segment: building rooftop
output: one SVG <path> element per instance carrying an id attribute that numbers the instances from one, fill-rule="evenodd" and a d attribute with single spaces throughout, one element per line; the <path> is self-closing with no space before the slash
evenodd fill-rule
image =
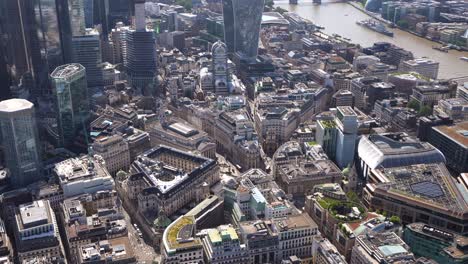
<path id="1" fill-rule="evenodd" d="M 10 100 L 5 100 L 0 102 L 0 112 L 8 113 L 10 112 L 14 112 L 31 109 L 35 106 L 30 102 L 26 100 L 22 99 L 8 99 Z"/>
<path id="2" fill-rule="evenodd" d="M 81 64 L 75 63 L 70 64 L 62 65 L 58 67 L 51 73 L 51 77 L 53 78 L 57 78 L 61 79 L 68 78 L 76 74 L 77 72 L 84 71 L 85 69 Z"/>
<path id="3" fill-rule="evenodd" d="M 468 148 L 468 121 L 466 121 L 450 126 L 441 126 L 433 127 L 433 129 L 453 140 L 466 149 Z"/>
<path id="4" fill-rule="evenodd" d="M 287 217 L 281 218 L 276 218 L 272 220 L 278 231 L 293 230 L 297 229 L 310 228 L 315 228 L 319 227 L 317 225 L 307 213 L 300 213 L 302 214 L 291 215 Z"/>
<path id="5" fill-rule="evenodd" d="M 468 213 L 468 190 L 461 185 L 452 177 L 443 163 L 438 163 L 434 164 L 423 164 L 389 168 L 376 169 L 373 174 L 375 175 L 373 186 L 377 189 L 384 191 L 388 195 L 401 199 L 413 201 L 423 207 L 428 207 L 434 210 L 440 210 L 460 216 Z"/>
<path id="6" fill-rule="evenodd" d="M 394 134 L 374 134 L 366 137 L 362 137 L 358 145 L 358 153 L 361 159 L 362 159 L 368 164 L 371 169 L 382 167 L 388 168 L 423 163 L 435 163 L 440 162 L 445 163 L 445 157 L 440 151 L 428 143 L 421 142 L 402 133 L 396 133 Z"/>
<path id="7" fill-rule="evenodd" d="M 421 233 L 427 236 L 432 237 L 432 239 L 439 240 L 449 244 L 444 250 L 445 254 L 447 254 L 456 259 L 464 258 L 468 258 L 468 252 L 462 249 L 468 245 L 468 237 L 459 235 L 439 229 L 435 227 L 422 223 L 412 223 L 406 226 L 406 227 L 414 232 Z"/>
<path id="8" fill-rule="evenodd" d="M 414 260 L 414 255 L 410 252 L 409 248 L 402 240 L 399 236 L 392 232 L 378 233 L 370 231 L 370 232 L 358 236 L 356 243 L 358 245 L 369 255 L 380 263 L 405 263 L 402 261 L 409 261 Z"/>
<path id="9" fill-rule="evenodd" d="M 19 206 L 19 210 L 21 219 L 21 223 L 22 227 L 26 229 L 32 227 L 41 225 L 46 224 L 51 221 L 50 211 L 46 204 L 43 200 L 39 200 L 28 204 L 23 204 Z"/>
<path id="10" fill-rule="evenodd" d="M 84 156 L 77 158 L 73 158 L 60 162 L 56 164 L 54 170 L 59 179 L 60 183 L 63 184 L 70 183 L 70 182 L 83 180 L 91 178 L 102 177 L 111 177 L 106 168 L 105 167 L 105 161 L 100 156 L 96 155 L 93 157 L 88 156 Z"/>
<path id="11" fill-rule="evenodd" d="M 208 158 L 187 153 L 187 152 L 164 146 L 160 146 L 149 150 L 144 153 L 137 158 L 132 165 L 135 170 L 146 178 L 150 185 L 151 186 L 143 190 L 143 195 L 148 194 L 164 195 L 169 196 L 175 193 L 187 183 L 196 179 L 200 175 L 211 168 L 216 165 L 216 161 Z M 189 160 L 192 162 L 190 168 L 181 169 L 180 166 L 177 166 L 177 161 L 171 162 L 168 156 L 176 159 Z"/>
<path id="12" fill-rule="evenodd" d="M 193 216 L 181 216 L 167 227 L 164 232 L 163 239 L 164 246 L 168 253 L 171 254 L 175 253 L 179 250 L 202 246 L 202 242 L 199 238 L 195 237 L 195 220 Z"/>

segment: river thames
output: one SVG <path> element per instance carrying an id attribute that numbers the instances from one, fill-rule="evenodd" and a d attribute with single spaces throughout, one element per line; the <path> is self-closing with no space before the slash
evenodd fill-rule
<path id="1" fill-rule="evenodd" d="M 392 38 L 357 25 L 355 22 L 371 18 L 366 14 L 347 3 L 326 3 L 325 1 L 320 5 L 314 5 L 311 0 L 300 0 L 298 5 L 290 5 L 288 0 L 275 1 L 275 6 L 277 6 L 298 14 L 321 26 L 325 27 L 324 32 L 330 35 L 334 33 L 350 39 L 353 43 L 357 43 L 364 47 L 372 46 L 374 42 L 385 41 L 391 43 L 413 52 L 415 57 L 427 57 L 436 60 L 440 63 L 439 74 L 439 78 L 456 78 L 468 76 L 468 63 L 459 59 L 463 56 L 468 57 L 468 52 L 460 52 L 452 50 L 448 53 L 444 53 L 433 49 L 432 46 L 441 46 L 439 44 L 397 29 L 391 29 L 394 33 L 394 37 Z"/>

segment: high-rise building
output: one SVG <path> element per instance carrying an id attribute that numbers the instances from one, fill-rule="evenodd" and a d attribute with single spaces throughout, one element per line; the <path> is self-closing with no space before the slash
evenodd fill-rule
<path id="1" fill-rule="evenodd" d="M 146 95 L 151 95 L 155 93 L 156 60 L 155 45 L 155 37 L 154 32 L 146 30 L 146 19 L 144 13 L 145 0 L 135 0 L 135 9 L 136 15 L 135 26 L 135 30 L 128 33 L 127 38 L 127 75 L 132 86 Z"/>
<path id="2" fill-rule="evenodd" d="M 338 106 L 335 121 L 337 125 L 336 161 L 338 165 L 342 169 L 353 163 L 356 143 L 357 137 L 358 124 L 357 115 L 355 111 L 349 106 L 339 107 Z"/>
<path id="3" fill-rule="evenodd" d="M 225 42 L 227 45 L 230 53 L 235 53 L 240 52 L 245 58 L 255 59 L 258 53 L 258 48 L 260 29 L 264 5 L 264 0 L 223 0 L 223 11 L 225 34 Z"/>
<path id="4" fill-rule="evenodd" d="M 72 32 L 73 37 L 74 36 L 79 36 L 84 34 L 86 26 L 85 25 L 85 18 L 84 1 L 82 0 L 69 0 L 69 13 Z"/>
<path id="5" fill-rule="evenodd" d="M 89 88 L 103 86 L 102 54 L 101 43 L 99 32 L 95 29 L 87 29 L 80 35 L 73 36 L 72 42 L 73 48 L 73 62 L 81 64 L 85 68 L 87 84 Z"/>
<path id="6" fill-rule="evenodd" d="M 6 166 L 10 171 L 13 185 L 19 187 L 24 187 L 28 184 L 40 179 L 41 173 L 41 162 L 39 141 L 37 127 L 34 114 L 35 113 L 33 104 L 26 100 L 20 99 L 11 99 L 0 102 L 0 135 L 2 135 L 2 142 L 5 153 L 5 158 Z"/>
<path id="7" fill-rule="evenodd" d="M 30 72 L 33 73 L 36 87 L 31 91 L 34 96 L 41 95 L 50 94 L 48 83 L 48 74 L 54 70 L 59 65 L 63 64 L 71 59 L 71 28 L 69 14 L 68 1 L 58 0 L 39 0 L 35 1 L 15 0 L 5 0 L 0 2 L 0 15 L 3 19 L 0 20 L 0 26 L 5 34 L 6 38 L 5 44 L 6 48 L 7 62 L 13 70 L 12 75 L 15 83 L 18 83 L 24 73 Z"/>
<path id="8" fill-rule="evenodd" d="M 59 145 L 66 146 L 70 146 L 79 130 L 84 129 L 89 118 L 89 109 L 90 109 L 87 89 L 85 69 L 81 64 L 66 64 L 58 67 L 51 75 L 51 80 L 53 87 L 56 106 L 59 140 Z"/>

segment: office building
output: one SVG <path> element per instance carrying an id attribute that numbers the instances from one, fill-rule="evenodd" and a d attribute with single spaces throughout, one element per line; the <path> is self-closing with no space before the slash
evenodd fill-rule
<path id="1" fill-rule="evenodd" d="M 254 125 L 247 112 L 243 109 L 232 111 L 226 111 L 220 114 L 216 120 L 215 132 L 215 136 L 217 151 L 226 157 L 235 164 L 239 166 L 241 171 L 246 171 L 252 168 L 263 168 L 264 166 L 262 158 L 262 150 L 255 131 Z"/>
<path id="2" fill-rule="evenodd" d="M 249 263 L 278 263 L 281 259 L 281 253 L 279 249 L 279 235 L 271 221 L 263 221 L 260 220 L 256 221 L 251 221 L 241 222 L 239 225 L 239 232 L 244 242 L 245 240 L 249 251 L 250 259 Z"/>
<path id="3" fill-rule="evenodd" d="M 319 235 L 318 235 L 313 238 L 312 253 L 314 257 L 312 263 L 329 264 L 347 264 L 345 258 L 341 255 L 333 244 L 327 239 Z"/>
<path id="4" fill-rule="evenodd" d="M 279 257 L 284 260 L 291 256 L 295 256 L 305 262 L 312 261 L 313 256 L 312 249 L 313 237 L 318 234 L 318 229 L 316 224 L 307 213 L 301 213 L 282 218 L 273 219 L 272 221 L 278 233 L 279 241 Z"/>
<path id="5" fill-rule="evenodd" d="M 145 95 L 155 95 L 157 85 L 155 81 L 156 71 L 156 62 L 155 33 L 152 31 L 147 31 L 146 27 L 145 6 L 145 1 L 134 1 L 135 5 L 135 30 L 128 32 L 127 39 L 127 74 L 130 85 Z"/>
<path id="6" fill-rule="evenodd" d="M 80 36 L 85 34 L 85 27 L 86 29 L 85 21 L 85 17 L 84 0 L 69 0 L 69 14 L 72 32 L 73 37 L 74 36 Z"/>
<path id="7" fill-rule="evenodd" d="M 357 142 L 357 136 L 358 124 L 357 115 L 351 107 L 347 106 L 345 107 L 337 107 L 337 112 L 335 120 L 337 130 L 336 157 L 336 161 L 338 166 L 342 169 L 353 163 L 354 159 L 355 149 Z"/>
<path id="8" fill-rule="evenodd" d="M 389 133 L 387 134 L 377 134 L 361 137 L 358 146 L 358 157 L 359 159 L 357 165 L 359 173 L 364 177 L 368 176 L 371 170 L 382 168 L 389 168 L 421 164 L 442 163 L 446 162 L 445 158 L 441 151 L 440 151 L 430 144 L 425 142 L 421 142 L 403 133 Z"/>
<path id="9" fill-rule="evenodd" d="M 215 158 L 215 151 L 216 147 L 212 139 L 208 137 L 207 133 L 194 128 L 188 123 L 182 120 L 172 119 L 170 120 L 162 120 L 150 123 L 146 125 L 146 131 L 149 132 L 151 140 L 151 146 L 154 147 L 161 145 L 177 148 L 177 149 L 192 152 L 197 152 L 207 157 L 211 158 Z"/>
<path id="10" fill-rule="evenodd" d="M 320 145 L 316 145 L 305 143 L 301 145 L 297 142 L 291 141 L 282 145 L 276 152 L 273 157 L 272 166 L 273 175 L 281 188 L 288 194 L 299 196 L 305 195 L 315 186 L 319 184 L 339 182 L 342 177 L 341 171 L 326 155 Z"/>
<path id="11" fill-rule="evenodd" d="M 403 236 L 404 241 L 410 247 L 412 252 L 416 255 L 431 259 L 439 263 L 454 264 L 468 262 L 468 254 L 467 250 L 468 244 L 468 238 L 465 236 L 458 235 L 451 232 L 448 232 L 427 224 L 421 223 L 412 223 L 407 225 L 404 231 Z"/>
<path id="12" fill-rule="evenodd" d="M 468 121 L 459 123 L 450 126 L 448 125 L 432 127 L 429 139 L 429 142 L 441 151 L 445 155 L 447 162 L 447 166 L 459 173 L 468 172 Z"/>
<path id="13" fill-rule="evenodd" d="M 411 253 L 409 248 L 399 236 L 392 232 L 382 233 L 370 232 L 368 233 L 359 235 L 356 239 L 356 245 L 354 246 L 351 259 L 350 264 L 363 264 L 386 263 L 386 264 L 409 263 L 415 262 L 415 256 Z"/>
<path id="14" fill-rule="evenodd" d="M 231 54 L 240 52 L 246 59 L 254 60 L 258 53 L 258 48 L 261 23 L 264 5 L 264 0 L 223 0 L 223 15 L 224 21 L 225 43 L 227 44 L 228 50 Z"/>
<path id="15" fill-rule="evenodd" d="M 209 193 L 209 187 L 219 181 L 218 168 L 217 161 L 165 146 L 161 146 L 147 151 L 141 155 L 132 163 L 130 171 L 132 174 L 127 181 L 126 186 L 129 197 L 133 200 L 137 202 L 138 211 L 142 213 L 159 213 L 163 212 L 167 215 L 171 215 L 192 201 L 202 201 Z"/>
<path id="16" fill-rule="evenodd" d="M 7 264 L 12 263 L 14 253 L 10 237 L 8 236 L 7 231 L 5 227 L 4 221 L 0 218 L 0 263 L 3 263 Z"/>
<path id="17" fill-rule="evenodd" d="M 203 243 L 200 238 L 195 236 L 196 232 L 196 223 L 193 216 L 181 216 L 170 224 L 164 231 L 163 237 L 161 259 L 162 263 L 171 264 L 179 264 L 204 263 L 204 256 Z"/>
<path id="18" fill-rule="evenodd" d="M 414 72 L 418 73 L 427 78 L 436 80 L 438 76 L 439 66 L 439 62 L 437 62 L 433 60 L 425 58 L 419 58 L 417 59 L 404 61 L 400 63 L 399 70 L 401 72 Z"/>
<path id="19" fill-rule="evenodd" d="M 101 41 L 99 33 L 97 29 L 87 29 L 80 32 L 80 35 L 74 35 L 72 39 L 73 55 L 73 62 L 80 64 L 85 68 L 86 73 L 86 77 L 88 88 L 98 87 L 103 85 L 103 73 L 102 56 Z"/>
<path id="20" fill-rule="evenodd" d="M 441 115 L 445 115 L 449 117 L 450 119 L 455 120 L 468 120 L 468 101 L 462 98 L 450 98 L 448 99 L 440 100 L 436 106 L 434 106 L 434 114 Z"/>
<path id="21" fill-rule="evenodd" d="M 204 250 L 206 263 L 218 264 L 239 263 L 247 263 L 249 260 L 248 250 L 245 244 L 242 243 L 235 229 L 231 226 L 220 225 L 216 228 L 210 229 L 206 229 L 202 230 L 203 234 L 202 239 Z"/>
<path id="22" fill-rule="evenodd" d="M 93 154 L 101 156 L 104 159 L 106 168 L 111 175 L 115 175 L 119 170 L 127 171 L 129 167 L 131 162 L 130 157 L 130 153 L 128 143 L 121 135 L 113 134 L 115 135 L 98 137 L 92 145 Z"/>
<path id="23" fill-rule="evenodd" d="M 86 125 L 88 121 L 90 108 L 86 78 L 85 68 L 79 64 L 68 64 L 57 67 L 51 75 L 51 81 L 53 86 L 55 101 L 58 127 L 59 145 L 64 146 L 71 146 L 77 133 L 82 129 L 86 134 Z"/>
<path id="24" fill-rule="evenodd" d="M 447 86 L 443 85 L 420 85 L 422 86 L 417 86 L 412 90 L 412 94 L 410 97 L 411 100 L 414 100 L 419 103 L 420 107 L 424 106 L 428 106 L 432 108 L 435 105 L 441 100 L 447 99 L 452 97 L 451 93 L 451 89 Z"/>
<path id="25" fill-rule="evenodd" d="M 16 187 L 23 187 L 40 179 L 42 174 L 41 163 L 40 143 L 38 133 L 33 104 L 28 101 L 21 99 L 11 99 L 0 102 L 0 124 L 2 144 L 5 154 L 5 164 L 11 174 L 12 183 Z"/>
<path id="26" fill-rule="evenodd" d="M 61 241 L 55 215 L 48 201 L 41 200 L 30 203 L 20 205 L 15 212 L 15 230 L 14 230 L 19 263 L 24 263 L 37 257 L 56 258 L 60 259 L 64 257 L 61 247 Z"/>
<path id="27" fill-rule="evenodd" d="M 29 87 L 32 89 L 31 94 L 35 96 L 46 95 L 50 95 L 48 75 L 57 67 L 71 60 L 71 39 L 72 35 L 70 22 L 68 1 L 52 0 L 24 1 L 19 1 L 8 0 L 0 2 L 0 11 L 2 19 L 0 27 L 4 28 L 6 38 L 5 42 L 6 52 L 5 52 L 7 64 L 15 69 L 12 79 L 16 85 L 25 73 L 33 73 L 34 79 L 34 87 Z"/>
<path id="28" fill-rule="evenodd" d="M 468 228 L 466 220 L 468 216 L 468 206 L 464 196 L 468 190 L 467 185 L 457 181 L 449 172 L 443 163 L 432 163 L 430 164 L 424 164 L 401 166 L 390 168 L 380 168 L 372 170 L 367 183 L 363 191 L 363 202 L 367 207 L 386 212 L 387 215 L 398 216 L 401 220 L 402 224 L 408 224 L 416 222 L 425 222 L 443 230 L 464 235 L 468 235 Z"/>
<path id="29" fill-rule="evenodd" d="M 330 108 L 331 107 L 346 106 L 354 107 L 354 96 L 352 92 L 348 90 L 339 90 L 332 96 Z"/>
<path id="30" fill-rule="evenodd" d="M 114 189 L 114 180 L 105 167 L 105 161 L 99 156 L 95 155 L 94 157 L 86 156 L 82 156 L 78 158 L 73 158 L 60 162 L 55 165 L 53 170 L 59 181 L 59 185 L 63 191 L 63 196 L 67 198 L 84 194 L 94 194 L 100 191 L 110 191 Z"/>

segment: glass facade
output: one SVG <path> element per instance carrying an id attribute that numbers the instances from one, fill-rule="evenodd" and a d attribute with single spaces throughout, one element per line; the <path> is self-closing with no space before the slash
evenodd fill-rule
<path id="1" fill-rule="evenodd" d="M 89 102 L 87 84 L 85 70 L 83 66 L 79 64 L 69 64 L 58 67 L 51 75 L 51 80 L 53 87 L 56 106 L 59 140 L 59 144 L 62 146 L 72 146 L 75 136 L 82 130 L 86 128 L 86 125 L 89 120 L 90 107 Z"/>
<path id="2" fill-rule="evenodd" d="M 39 179 L 41 175 L 40 147 L 36 122 L 34 115 L 34 111 L 33 104 L 25 100 L 19 99 L 13 99 L 0 102 L 0 128 L 5 155 L 5 162 L 6 166 L 10 171 L 13 185 L 17 187 L 23 187 Z"/>
<path id="3" fill-rule="evenodd" d="M 225 30 L 225 42 L 227 45 L 230 53 L 241 52 L 248 58 L 256 58 L 258 51 L 258 47 L 260 28 L 264 5 L 264 0 L 224 0 L 223 3 L 224 30 Z"/>
<path id="4" fill-rule="evenodd" d="M 140 32 L 134 31 L 128 33 L 127 38 L 128 51 L 127 58 L 128 62 L 127 67 L 127 75 L 132 86 L 136 89 L 147 95 L 154 95 L 155 91 L 155 78 L 156 70 L 155 37 L 154 32 Z"/>
<path id="5" fill-rule="evenodd" d="M 30 92 L 36 96 L 49 93 L 48 84 L 48 74 L 53 71 L 56 67 L 71 59 L 71 29 L 69 17 L 68 1 L 58 0 L 2 0 L 0 3 L 0 26 L 5 33 L 3 37 L 6 37 L 5 46 L 7 64 L 13 69 L 12 74 L 13 79 L 17 84 L 25 72 L 32 72 L 36 87 Z"/>

